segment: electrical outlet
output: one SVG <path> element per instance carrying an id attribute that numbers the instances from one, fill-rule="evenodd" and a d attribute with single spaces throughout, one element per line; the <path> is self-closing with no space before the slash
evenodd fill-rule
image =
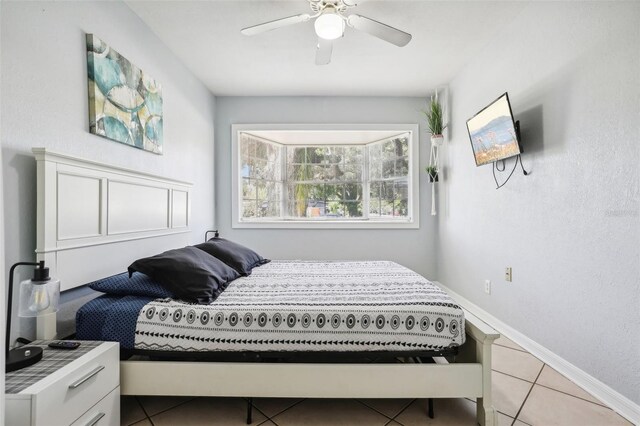
<path id="1" fill-rule="evenodd" d="M 505 272 L 505 281 L 512 282 L 512 268 L 510 267 L 506 267 Z"/>
<path id="2" fill-rule="evenodd" d="M 489 280 L 485 280 L 484 287 L 484 289 L 485 293 L 490 294 L 491 294 L 491 281 Z"/>

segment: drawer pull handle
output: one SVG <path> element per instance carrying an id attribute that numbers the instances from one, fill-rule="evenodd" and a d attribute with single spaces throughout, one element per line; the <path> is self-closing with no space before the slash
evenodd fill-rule
<path id="1" fill-rule="evenodd" d="M 97 424 L 105 415 L 105 413 L 100 412 L 85 425 L 88 426 L 93 426 Z"/>
<path id="2" fill-rule="evenodd" d="M 75 382 L 69 385 L 69 389 L 73 389 L 77 388 L 94 376 L 96 375 L 106 367 L 102 366 L 98 366 L 93 370 L 86 375 Z"/>

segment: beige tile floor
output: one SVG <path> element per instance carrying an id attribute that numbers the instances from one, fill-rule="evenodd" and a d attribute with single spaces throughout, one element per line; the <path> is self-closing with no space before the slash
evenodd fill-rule
<path id="1" fill-rule="evenodd" d="M 498 426 L 542 425 L 580 426 L 631 425 L 627 421 L 576 385 L 505 337 L 500 337 L 494 346 L 492 375 L 494 405 L 498 412 Z M 435 419 L 429 419 L 426 413 L 428 401 L 421 399 L 365 399 L 361 400 L 321 399 L 254 399 L 253 426 L 334 425 L 399 426 L 426 425 L 476 425 L 475 402 L 467 399 L 435 399 Z M 125 397 L 121 397 L 121 425 L 144 426 L 245 425 L 246 401 L 241 398 Z"/>

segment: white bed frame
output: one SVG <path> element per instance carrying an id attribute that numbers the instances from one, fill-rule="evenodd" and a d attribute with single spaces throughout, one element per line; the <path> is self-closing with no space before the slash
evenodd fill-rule
<path id="1" fill-rule="evenodd" d="M 134 259 L 190 244 L 190 184 L 60 154 L 41 148 L 33 148 L 37 162 L 38 184 L 37 259 L 46 261 L 52 273 L 61 279 L 63 289 L 70 289 L 91 281 L 123 271 Z M 133 360 L 121 361 L 121 395 L 172 395 L 250 397 L 369 398 L 443 398 L 465 397 L 477 399 L 477 418 L 480 425 L 496 425 L 497 417 L 492 403 L 491 378 L 491 345 L 500 334 L 465 310 L 467 340 L 451 364 L 442 359 L 435 364 L 362 364 L 264 363 L 141 361 Z"/>

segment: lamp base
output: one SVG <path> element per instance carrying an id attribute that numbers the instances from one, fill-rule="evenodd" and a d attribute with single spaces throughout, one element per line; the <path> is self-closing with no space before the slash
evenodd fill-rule
<path id="1" fill-rule="evenodd" d="M 17 348 L 8 351 L 6 358 L 6 373 L 17 370 L 33 365 L 42 359 L 43 353 L 43 349 L 39 347 L 29 346 Z"/>

